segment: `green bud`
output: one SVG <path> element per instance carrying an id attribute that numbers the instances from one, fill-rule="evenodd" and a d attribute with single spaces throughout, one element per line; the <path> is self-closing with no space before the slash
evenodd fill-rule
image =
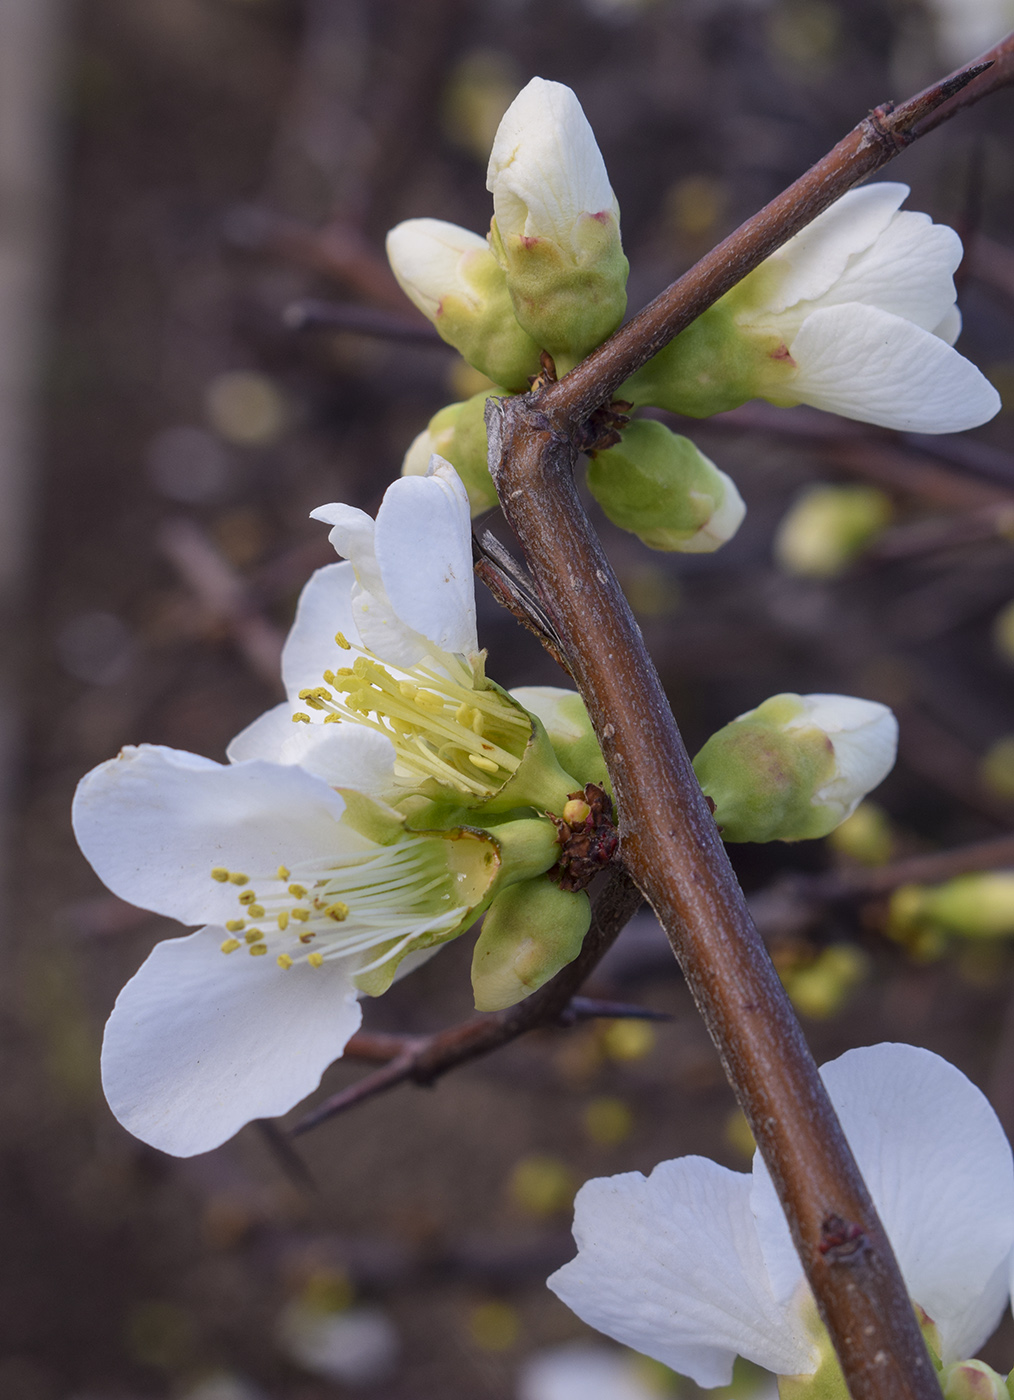
<path id="1" fill-rule="evenodd" d="M 543 877 L 516 884 L 496 895 L 488 911 L 473 954 L 472 979 L 476 1008 L 481 1011 L 498 1011 L 515 1004 L 539 988 L 579 954 L 591 920 L 591 907 L 587 894 L 565 892 Z"/>
<path id="2" fill-rule="evenodd" d="M 590 783 L 608 786 L 608 777 L 604 759 L 582 697 L 576 691 L 546 686 L 516 688 L 510 692 L 513 698 L 543 723 L 556 756 L 562 767 L 576 778 L 578 788 Z"/>
<path id="3" fill-rule="evenodd" d="M 1014 872 L 978 872 L 957 877 L 933 889 L 924 890 L 921 908 L 923 918 L 950 933 L 973 939 L 987 939 L 1014 936 Z"/>
<path id="4" fill-rule="evenodd" d="M 715 819 L 726 842 L 812 839 L 827 834 L 854 811 L 862 797 L 886 776 L 894 762 L 898 725 L 887 706 L 850 697 L 821 695 L 801 696 L 787 693 L 773 697 L 724 727 L 709 739 L 693 762 L 702 790 L 715 803 Z"/>
<path id="5" fill-rule="evenodd" d="M 433 453 L 443 457 L 454 466 L 468 494 L 472 515 L 479 515 L 495 507 L 499 503 L 488 467 L 488 448 L 484 417 L 486 404 L 490 396 L 506 397 L 509 391 L 496 387 L 478 393 L 466 401 L 451 404 L 440 410 L 430 421 L 426 429 L 414 440 L 405 456 L 401 471 L 401 475 L 426 475 Z"/>
<path id="6" fill-rule="evenodd" d="M 623 430 L 620 444 L 596 453 L 588 468 L 587 485 L 613 523 L 636 534 L 648 547 L 658 550 L 694 553 L 714 551 L 734 534 L 745 515 L 745 506 L 732 480 L 715 466 L 688 438 L 675 434 L 658 421 L 642 419 L 631 423 Z"/>
<path id="7" fill-rule="evenodd" d="M 830 578 L 841 572 L 866 549 L 889 522 L 892 512 L 890 498 L 875 487 L 818 485 L 807 490 L 788 511 L 777 530 L 774 545 L 776 559 L 785 571 L 802 577 Z"/>
<path id="8" fill-rule="evenodd" d="M 939 1378 L 945 1400 L 1010 1400 L 1004 1378 L 985 1363 L 975 1359 L 954 1363 L 944 1368 Z"/>
<path id="9" fill-rule="evenodd" d="M 861 950 L 850 943 L 838 943 L 824 949 L 810 964 L 783 974 L 782 979 L 790 999 L 799 1012 L 814 1019 L 826 1019 L 836 1014 L 845 1004 L 866 975 L 868 962 Z"/>
<path id="10" fill-rule="evenodd" d="M 881 807 L 871 801 L 863 801 L 847 819 L 830 834 L 828 841 L 836 853 L 863 865 L 876 866 L 884 864 L 891 858 L 894 847 L 894 835 L 889 817 Z"/>
<path id="11" fill-rule="evenodd" d="M 410 219 L 396 226 L 387 236 L 387 253 L 393 271 L 406 295 L 428 316 L 443 339 L 456 348 L 468 362 L 495 382 L 515 391 L 527 390 L 530 378 L 540 372 L 540 348 L 515 319 L 505 274 L 483 238 L 457 226 L 435 219 Z"/>

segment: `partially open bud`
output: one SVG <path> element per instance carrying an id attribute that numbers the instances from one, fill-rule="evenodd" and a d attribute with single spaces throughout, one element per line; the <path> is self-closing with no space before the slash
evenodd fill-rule
<path id="1" fill-rule="evenodd" d="M 606 766 L 582 697 L 575 691 L 557 687 L 518 687 L 510 692 L 514 699 L 543 723 L 557 758 L 564 769 L 575 776 L 581 786 L 588 783 L 607 784 Z"/>
<path id="2" fill-rule="evenodd" d="M 506 277 L 517 320 L 539 345 L 555 356 L 558 371 L 569 369 L 617 328 L 625 311 L 628 264 L 621 247 L 618 208 L 593 132 L 574 93 L 564 85 L 535 77 L 511 104 L 500 125 L 491 153 L 486 182 L 495 203 L 490 245 Z"/>
<path id="3" fill-rule="evenodd" d="M 979 1359 L 954 1363 L 944 1368 L 939 1377 L 945 1400 L 1009 1400 L 1005 1378 Z"/>
<path id="4" fill-rule="evenodd" d="M 894 764 L 898 725 L 892 712 L 883 704 L 851 697 L 819 694 L 806 696 L 779 694 L 728 724 L 709 739 L 693 762 L 702 790 L 715 803 L 715 819 L 726 841 L 799 840 L 825 836 L 852 813 L 864 795 L 881 782 Z"/>
<path id="5" fill-rule="evenodd" d="M 422 218 L 405 221 L 388 232 L 386 246 L 391 267 L 404 292 L 433 323 L 442 338 L 457 349 L 467 361 L 494 381 L 517 391 L 527 389 L 529 378 L 540 371 L 540 348 L 515 319 L 505 276 L 484 238 L 458 226 L 436 219 Z"/>
<path id="6" fill-rule="evenodd" d="M 487 465 L 488 450 L 484 416 L 486 402 L 491 395 L 505 396 L 509 391 L 495 388 L 482 391 L 466 401 L 448 405 L 437 413 L 409 447 L 402 464 L 401 474 L 425 476 L 429 469 L 431 458 L 435 454 L 449 461 L 458 473 L 468 495 L 472 515 L 476 516 L 496 506 L 497 496 Z"/>
<path id="7" fill-rule="evenodd" d="M 793 505 L 783 518 L 775 538 L 774 549 L 777 562 L 789 573 L 805 577 L 830 578 L 840 573 L 867 548 L 889 521 L 891 516 L 891 502 L 886 494 L 874 487 L 817 485 L 807 490 Z"/>
<path id="8" fill-rule="evenodd" d="M 578 955 L 591 921 L 591 907 L 587 894 L 563 891 L 549 880 L 543 877 L 513 885 L 496 896 L 488 911 L 473 955 L 472 978 L 476 1009 L 491 1012 L 512 1006 L 539 988 Z"/>
<path id="9" fill-rule="evenodd" d="M 684 436 L 677 435 L 655 420 L 638 419 L 623 429 L 620 444 L 596 453 L 588 468 L 587 485 L 609 518 L 620 527 L 635 533 L 649 548 L 671 552 L 713 552 L 735 534 L 747 510 L 733 481 Z"/>

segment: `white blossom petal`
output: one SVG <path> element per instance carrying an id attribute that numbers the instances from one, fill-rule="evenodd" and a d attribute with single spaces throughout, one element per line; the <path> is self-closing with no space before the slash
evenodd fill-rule
<path id="1" fill-rule="evenodd" d="M 231 741 L 226 753 L 231 763 L 262 759 L 269 762 L 298 766 L 334 787 L 348 787 L 371 796 L 384 798 L 395 792 L 394 769 L 394 747 L 385 736 L 373 730 L 347 723 L 329 724 L 293 723 L 291 702 L 283 702 L 258 718 Z"/>
<path id="2" fill-rule="evenodd" d="M 324 1069 L 340 1055 L 362 1018 L 347 964 L 327 961 L 319 970 L 303 965 L 284 972 L 270 959 L 220 952 L 224 929 L 210 927 L 185 938 L 161 942 L 121 992 L 106 1027 L 102 1056 L 103 1087 L 114 1115 L 131 1133 L 153 1146 L 177 1156 L 190 1156 L 217 1147 L 253 1118 L 280 1116 L 317 1087 Z"/>
<path id="3" fill-rule="evenodd" d="M 890 708 L 878 702 L 850 696 L 823 694 L 800 696 L 805 708 L 802 714 L 786 723 L 786 730 L 816 725 L 828 736 L 834 748 L 835 770 L 833 777 L 814 793 L 812 802 L 838 809 L 842 821 L 853 812 L 864 796 L 880 784 L 892 769 L 896 760 L 898 737 L 898 722 Z"/>
<path id="4" fill-rule="evenodd" d="M 519 1375 L 518 1400 L 658 1400 L 659 1390 L 638 1375 L 635 1357 L 612 1348 L 585 1342 L 576 1342 L 540 1352 L 527 1358 Z"/>
<path id="5" fill-rule="evenodd" d="M 822 1068 L 821 1074 L 893 1246 L 910 1294 L 937 1324 L 945 1363 L 972 1355 L 995 1327 L 1007 1298 L 1009 1257 L 1014 1243 L 1014 1175 L 1010 1147 L 993 1110 L 979 1090 L 955 1066 L 926 1050 L 899 1043 L 854 1049 Z M 754 1163 L 754 1184 L 751 1197 L 766 1263 L 777 1296 L 785 1298 L 801 1274 L 770 1179 L 758 1155 Z"/>
<path id="6" fill-rule="evenodd" d="M 773 295 L 765 298 L 765 310 L 779 313 L 802 301 L 812 301 L 824 295 L 843 274 L 851 259 L 871 246 L 885 230 L 909 192 L 907 185 L 893 182 L 882 182 L 849 191 L 785 244 L 769 260 L 773 267 L 784 267 Z"/>
<path id="7" fill-rule="evenodd" d="M 934 335 L 943 340 L 949 345 L 953 346 L 959 337 L 962 329 L 962 315 L 957 305 L 952 305 L 937 326 L 932 328 Z"/>
<path id="8" fill-rule="evenodd" d="M 647 1179 L 636 1172 L 588 1182 L 576 1196 L 574 1233 L 579 1255 L 550 1278 L 549 1287 L 587 1323 L 707 1386 L 729 1384 L 736 1354 L 780 1374 L 810 1373 L 818 1360 L 795 1309 L 776 1301 L 770 1288 L 750 1207 L 750 1178 L 694 1156 L 659 1164 Z"/>
<path id="9" fill-rule="evenodd" d="M 354 568 L 350 562 L 326 565 L 313 574 L 301 592 L 295 618 L 282 652 L 282 677 L 289 700 L 294 702 L 300 690 L 321 685 L 323 669 L 334 666 L 338 653 L 335 642 L 336 633 L 342 632 L 354 641 L 357 634 L 351 596 L 356 585 Z"/>
<path id="10" fill-rule="evenodd" d="M 452 466 L 435 454 L 426 477 L 410 476 L 395 481 L 387 490 L 377 516 L 375 540 L 376 556 L 388 599 L 401 622 L 444 652 L 470 655 L 478 650 L 473 576 L 470 513 L 467 493 Z"/>
<path id="11" fill-rule="evenodd" d="M 503 117 L 494 140 L 487 173 L 487 187 L 493 195 L 495 220 L 502 236 L 545 237 L 570 250 L 574 228 L 581 214 L 619 213 L 604 162 L 592 129 L 574 92 L 565 85 L 536 77 L 520 92 Z"/>
<path id="12" fill-rule="evenodd" d="M 327 784 L 299 768 L 256 761 L 226 767 L 177 750 L 147 745 L 123 750 L 119 756 L 88 773 L 79 785 L 73 807 L 74 830 L 83 853 L 111 892 L 132 903 L 192 925 L 212 920 L 222 922 L 236 914 L 236 887 L 211 880 L 210 870 L 217 866 L 244 873 L 274 874 L 280 864 L 316 860 L 325 863 L 339 853 L 368 849 L 368 844 L 340 820 L 346 804 Z"/>
<path id="13" fill-rule="evenodd" d="M 443 297 L 452 291 L 472 300 L 473 292 L 459 275 L 460 260 L 467 252 L 478 251 L 488 255 L 488 245 L 485 238 L 459 226 L 432 218 L 415 218 L 400 223 L 387 234 L 386 251 L 390 265 L 401 288 L 417 307 L 432 320 L 437 318 Z"/>
<path id="14" fill-rule="evenodd" d="M 818 309 L 807 317 L 789 348 L 798 370 L 790 389 L 798 400 L 826 410 L 885 427 L 927 433 L 956 432 L 982 424 L 1000 409 L 999 395 L 978 369 L 935 335 L 879 308 L 852 303 Z"/>

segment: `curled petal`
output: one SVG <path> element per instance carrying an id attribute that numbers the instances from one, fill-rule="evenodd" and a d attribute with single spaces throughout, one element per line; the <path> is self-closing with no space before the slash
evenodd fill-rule
<path id="1" fill-rule="evenodd" d="M 806 318 L 791 345 L 790 354 L 799 369 L 791 384 L 791 393 L 799 401 L 858 420 L 900 430 L 933 433 L 955 432 L 983 424 L 1000 409 L 1000 396 L 979 370 L 936 335 L 877 307 L 850 303 L 818 309 Z"/>
<path id="2" fill-rule="evenodd" d="M 477 251 L 488 255 L 487 239 L 459 226 L 433 218 L 416 218 L 399 223 L 387 234 L 386 251 L 391 267 L 403 291 L 426 316 L 434 321 L 440 311 L 441 300 L 450 292 L 468 295 L 468 288 L 459 275 L 461 259 L 467 253 Z"/>
<path id="3" fill-rule="evenodd" d="M 750 1208 L 750 1178 L 702 1158 L 687 1157 L 660 1164 L 647 1179 L 636 1172 L 588 1182 L 576 1196 L 574 1233 L 579 1256 L 552 1276 L 548 1286 L 587 1323 L 707 1386 L 728 1385 L 737 1353 L 781 1375 L 811 1373 L 818 1360 L 794 1307 L 776 1301 L 770 1288 Z"/>
<path id="4" fill-rule="evenodd" d="M 283 972 L 269 957 L 247 957 L 242 949 L 226 957 L 219 949 L 226 930 L 210 926 L 188 937 L 160 942 L 120 994 L 106 1027 L 102 1056 L 102 1082 L 111 1109 L 122 1125 L 144 1142 L 176 1156 L 189 1156 L 216 1148 L 252 1119 L 281 1115 L 317 1087 L 324 1069 L 340 1055 L 362 1018 L 346 963 L 329 961 L 317 970 L 304 964 Z"/>
<path id="5" fill-rule="evenodd" d="M 231 763 L 238 763 L 258 759 L 285 765 L 297 765 L 333 787 L 348 787 L 374 797 L 390 796 L 394 790 L 394 747 L 385 736 L 375 731 L 351 724 L 314 724 L 294 723 L 292 704 L 283 702 L 257 719 L 232 740 L 226 753 Z"/>

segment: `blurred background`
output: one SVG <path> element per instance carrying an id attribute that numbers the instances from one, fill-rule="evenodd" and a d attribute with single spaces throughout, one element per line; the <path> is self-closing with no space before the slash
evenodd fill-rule
<path id="1" fill-rule="evenodd" d="M 6 862 L 0 1101 L 0 1389 L 3 1400 L 508 1400 L 628 1400 L 677 1393 L 676 1379 L 593 1336 L 543 1286 L 570 1253 L 570 1200 L 581 1181 L 695 1151 L 747 1170 L 750 1140 L 660 931 L 646 914 L 629 927 L 588 990 L 666 1013 L 664 1023 L 601 1021 L 535 1035 L 424 1090 L 401 1088 L 299 1140 L 297 1161 L 255 1126 L 208 1156 L 176 1162 L 133 1141 L 108 1114 L 96 1073 L 102 1025 L 118 989 L 171 926 L 106 894 L 73 845 L 68 808 L 78 778 L 125 743 L 162 742 L 222 760 L 227 739 L 279 698 L 278 654 L 302 582 L 333 556 L 309 509 L 338 498 L 374 511 L 408 444 L 437 409 L 482 387 L 450 349 L 412 333 L 426 328 L 386 270 L 382 237 L 395 221 L 422 214 L 486 230 L 485 157 L 502 110 L 534 73 L 573 85 L 599 138 L 622 211 L 633 311 L 792 179 L 877 103 L 910 94 L 1014 25 L 1010 0 L 265 0 L 4 0 L 0 8 L 0 597 L 5 665 L 0 682 L 0 837 Z M 1014 1128 L 1014 875 L 937 887 L 965 869 L 1014 870 L 1014 757 L 1014 419 L 1010 413 L 961 438 L 908 438 L 811 412 L 752 406 L 686 429 L 737 482 L 750 510 L 738 537 L 716 556 L 653 555 L 596 515 L 693 751 L 721 724 L 778 690 L 850 692 L 892 703 L 903 724 L 898 770 L 833 840 L 732 851 L 819 1060 L 886 1037 L 924 1044 L 961 1064 Z M 963 349 L 1014 402 L 1014 96 L 1004 92 L 914 147 L 886 173 L 913 185 L 911 204 L 962 231 Z M 469 1016 L 468 937 L 366 1009 L 370 1029 L 424 1032 Z M 479 632 L 502 684 L 562 683 L 557 667 L 485 596 Z M 985 1355 L 1005 1372 L 1014 1361 L 1014 1328 L 1007 1324 Z M 322 1096 L 365 1072 L 348 1062 L 327 1072 Z M 289 308 L 310 297 L 336 309 L 301 321 Z M 765 1389 L 763 1377 L 742 1373 L 737 1395 Z"/>

